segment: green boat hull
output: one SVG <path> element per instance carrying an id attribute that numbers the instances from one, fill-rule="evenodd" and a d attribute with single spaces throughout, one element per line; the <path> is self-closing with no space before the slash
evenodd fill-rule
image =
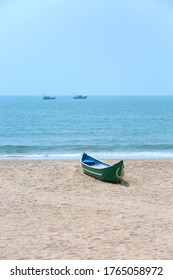
<path id="1" fill-rule="evenodd" d="M 124 166 L 123 161 L 121 161 L 113 165 L 112 166 L 106 163 L 102 162 L 91 157 L 84 153 L 81 159 L 81 162 L 83 170 L 84 173 L 96 179 L 98 179 L 102 181 L 108 182 L 121 183 L 123 177 L 124 171 Z M 83 158 L 85 155 L 85 161 Z M 86 157 L 86 156 L 88 156 L 87 160 Z"/>

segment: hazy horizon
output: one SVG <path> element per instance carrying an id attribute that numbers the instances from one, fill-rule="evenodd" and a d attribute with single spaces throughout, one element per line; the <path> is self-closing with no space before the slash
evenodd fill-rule
<path id="1" fill-rule="evenodd" d="M 173 95 L 171 94 L 138 94 L 87 94 L 88 97 L 172 97 Z M 44 95 L 42 94 L 0 94 L 0 97 L 7 97 L 5 96 L 12 97 L 41 97 Z M 60 97 L 73 97 L 73 94 L 54 94 L 46 93 L 48 94 L 43 94 L 46 95 Z M 78 93 L 76 94 L 80 94 L 82 93 Z"/>

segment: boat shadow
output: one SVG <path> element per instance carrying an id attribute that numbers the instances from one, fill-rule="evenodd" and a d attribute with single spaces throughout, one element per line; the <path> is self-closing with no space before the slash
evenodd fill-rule
<path id="1" fill-rule="evenodd" d="M 130 186 L 129 182 L 124 179 L 119 179 L 119 180 L 115 182 L 116 181 L 112 182 L 108 182 L 104 181 L 101 182 L 115 185 L 120 185 L 126 187 L 130 187 Z M 96 179 L 94 180 L 98 181 L 98 179 Z"/>
<path id="2" fill-rule="evenodd" d="M 129 187 L 131 185 L 128 183 L 129 182 L 123 179 L 120 180 L 120 178 L 118 182 L 107 182 L 115 185 L 120 185 L 125 187 Z"/>
<path id="3" fill-rule="evenodd" d="M 129 181 L 127 181 L 123 179 L 122 179 L 120 183 L 122 186 L 129 187 L 130 186 L 128 182 Z"/>

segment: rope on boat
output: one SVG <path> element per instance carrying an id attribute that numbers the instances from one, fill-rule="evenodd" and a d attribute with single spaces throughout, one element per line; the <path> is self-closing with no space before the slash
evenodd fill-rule
<path id="1" fill-rule="evenodd" d="M 120 176 L 119 177 L 118 173 L 120 169 L 120 167 L 116 170 L 116 174 L 117 178 L 121 180 L 121 183 L 123 183 L 123 179 L 122 178 L 124 177 L 125 171 L 124 173 L 124 168 L 122 168 L 122 171 Z"/>

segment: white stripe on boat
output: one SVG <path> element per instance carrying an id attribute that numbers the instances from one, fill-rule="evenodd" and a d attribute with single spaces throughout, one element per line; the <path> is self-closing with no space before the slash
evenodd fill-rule
<path id="1" fill-rule="evenodd" d="M 85 170 L 87 172 L 100 176 L 102 176 L 102 173 L 99 173 L 91 171 L 87 169 L 83 168 L 83 170 Z"/>

